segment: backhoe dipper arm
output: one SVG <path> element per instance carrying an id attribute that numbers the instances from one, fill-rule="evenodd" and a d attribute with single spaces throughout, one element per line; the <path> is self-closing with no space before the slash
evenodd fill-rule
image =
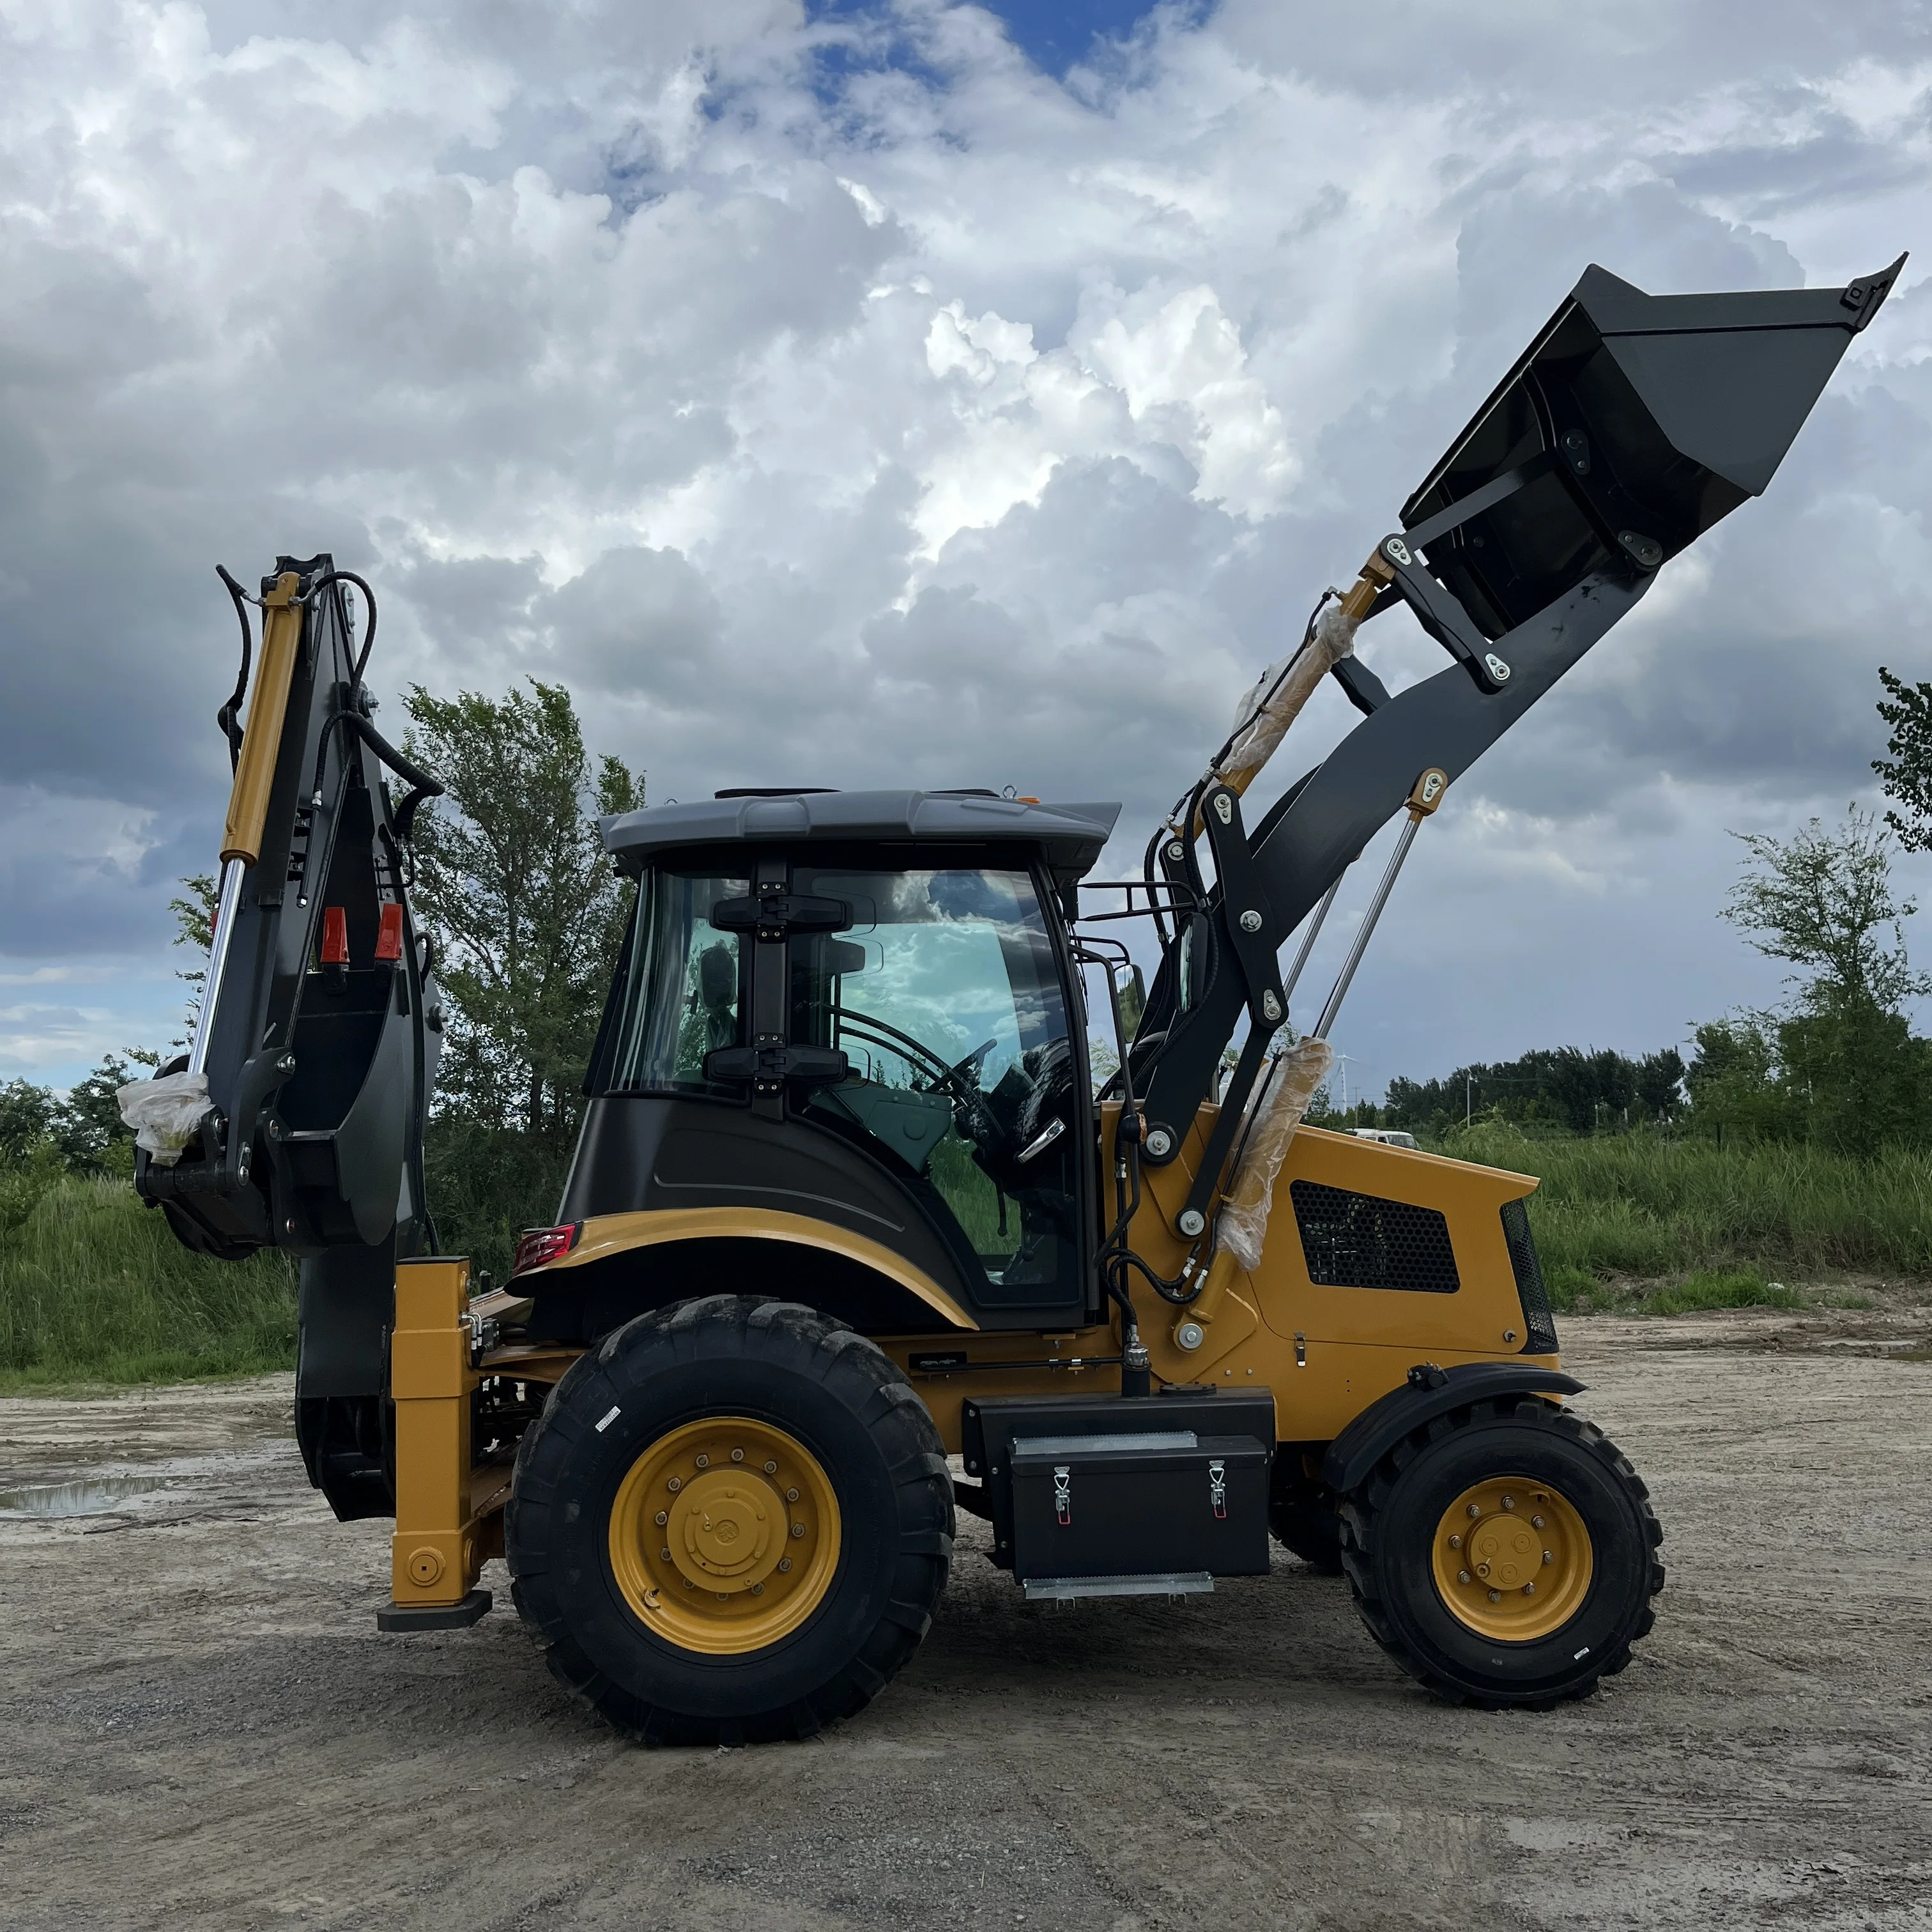
<path id="1" fill-rule="evenodd" d="M 1156 1166 L 1177 1156 L 1244 1010 L 1252 1034 L 1268 1025 L 1281 993 L 1275 956 L 1431 766 L 1457 778 L 1642 598 L 1658 569 L 1748 496 L 1762 493 L 1853 336 L 1870 322 L 1903 267 L 1904 256 L 1885 271 L 1840 288 L 1654 298 L 1593 266 L 1404 508 L 1402 531 L 1378 544 L 1343 603 L 1347 615 L 1364 620 L 1401 600 L 1456 662 L 1391 699 L 1372 674 L 1344 657 L 1335 674 L 1364 720 L 1265 815 L 1232 865 L 1224 848 L 1240 812 L 1203 812 L 1219 878 L 1166 951 L 1139 1029 L 1147 1129 L 1142 1157 Z M 1252 1036 L 1228 1092 L 1196 1193 L 1212 1190 L 1262 1058 Z M 1164 834 L 1160 861 L 1172 878 L 1194 855 Z M 1214 806 L 1228 789 L 1210 778 L 1195 797 Z"/>
<path id="2" fill-rule="evenodd" d="M 407 824 L 421 798 L 441 788 L 387 744 L 374 728 L 363 676 L 375 623 L 369 587 L 319 557 L 280 560 L 255 599 L 222 572 L 246 625 L 248 603 L 262 610 L 262 640 L 244 731 L 233 730 L 234 703 L 224 710 L 236 772 L 222 848 L 222 876 L 202 1012 L 185 1074 L 206 1077 L 206 1112 L 178 1161 L 137 1151 L 135 1185 L 189 1246 L 226 1259 L 274 1246 L 317 1262 L 339 1252 L 382 1252 L 368 1271 L 386 1288 L 394 1248 L 412 1252 L 424 1234 L 421 1139 L 441 1024 L 434 983 L 408 907 Z M 368 602 L 359 650 L 343 586 L 352 580 Z M 386 772 L 412 788 L 400 807 L 392 806 Z"/>

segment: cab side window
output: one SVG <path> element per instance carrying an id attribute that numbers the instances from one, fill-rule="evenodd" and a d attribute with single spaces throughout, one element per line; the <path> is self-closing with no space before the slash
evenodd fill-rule
<path id="1" fill-rule="evenodd" d="M 810 1116 L 865 1144 L 923 1192 L 978 1259 L 991 1299 L 1016 1304 L 1071 1299 L 1078 1294 L 1073 1064 L 1055 956 L 1033 880 L 1025 872 L 970 868 L 858 873 L 824 868 L 799 889 L 848 904 L 852 922 L 838 934 L 798 935 L 790 944 L 793 1039 L 844 1051 L 851 1070 L 845 1082 L 812 1093 Z"/>

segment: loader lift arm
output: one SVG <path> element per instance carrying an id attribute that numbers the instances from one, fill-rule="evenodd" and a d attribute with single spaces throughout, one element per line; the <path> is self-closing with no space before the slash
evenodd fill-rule
<path id="1" fill-rule="evenodd" d="M 1239 814 L 1204 812 L 1253 775 L 1222 776 L 1223 751 L 1149 844 L 1146 878 L 1186 885 L 1196 910 L 1177 919 L 1136 1039 L 1136 1084 L 1146 1122 L 1140 1157 L 1156 1166 L 1174 1159 L 1245 1010 L 1251 1033 L 1226 1095 L 1188 1208 L 1198 1215 L 1214 1191 L 1262 1066 L 1281 989 L 1276 956 L 1432 766 L 1456 779 L 1640 601 L 1660 567 L 1768 482 L 1852 337 L 1867 326 L 1903 268 L 1905 256 L 1841 289 L 1653 297 L 1593 266 L 1402 511 L 1402 530 L 1378 543 L 1342 608 L 1360 622 L 1401 601 L 1456 662 L 1392 698 L 1371 671 L 1345 656 L 1332 673 L 1364 718 L 1318 766 L 1294 783 L 1237 849 Z M 1211 884 L 1204 878 L 1192 832 L 1204 824 L 1217 862 Z M 1244 931 L 1231 915 L 1230 894 L 1261 920 Z"/>

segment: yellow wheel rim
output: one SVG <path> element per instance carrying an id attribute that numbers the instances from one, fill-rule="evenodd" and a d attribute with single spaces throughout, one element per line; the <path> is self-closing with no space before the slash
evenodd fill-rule
<path id="1" fill-rule="evenodd" d="M 793 1436 L 766 1422 L 724 1415 L 686 1424 L 657 1440 L 634 1462 L 619 1488 L 610 1518 L 609 1547 L 614 1576 L 627 1604 L 647 1628 L 686 1650 L 710 1655 L 742 1655 L 774 1643 L 804 1624 L 825 1598 L 837 1566 L 842 1534 L 836 1496 L 821 1466 Z"/>
<path id="2" fill-rule="evenodd" d="M 1588 1530 L 1576 1508 L 1546 1483 L 1524 1475 L 1502 1475 L 1473 1486 L 1456 1498 L 1440 1519 L 1431 1552 L 1434 1580 L 1442 1600 L 1457 1620 L 1488 1640 L 1520 1642 L 1540 1640 L 1561 1628 L 1581 1607 L 1594 1571 L 1593 1549 Z"/>

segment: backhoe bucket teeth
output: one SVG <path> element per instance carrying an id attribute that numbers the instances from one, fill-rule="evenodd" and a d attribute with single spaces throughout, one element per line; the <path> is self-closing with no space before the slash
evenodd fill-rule
<path id="1" fill-rule="evenodd" d="M 1652 572 L 1768 482 L 1853 336 L 1872 319 L 1903 266 L 1904 256 L 1887 269 L 1840 288 L 1654 297 L 1594 265 L 1406 506 L 1401 516 L 1408 538 L 1490 640 L 1502 637 L 1597 572 Z"/>

